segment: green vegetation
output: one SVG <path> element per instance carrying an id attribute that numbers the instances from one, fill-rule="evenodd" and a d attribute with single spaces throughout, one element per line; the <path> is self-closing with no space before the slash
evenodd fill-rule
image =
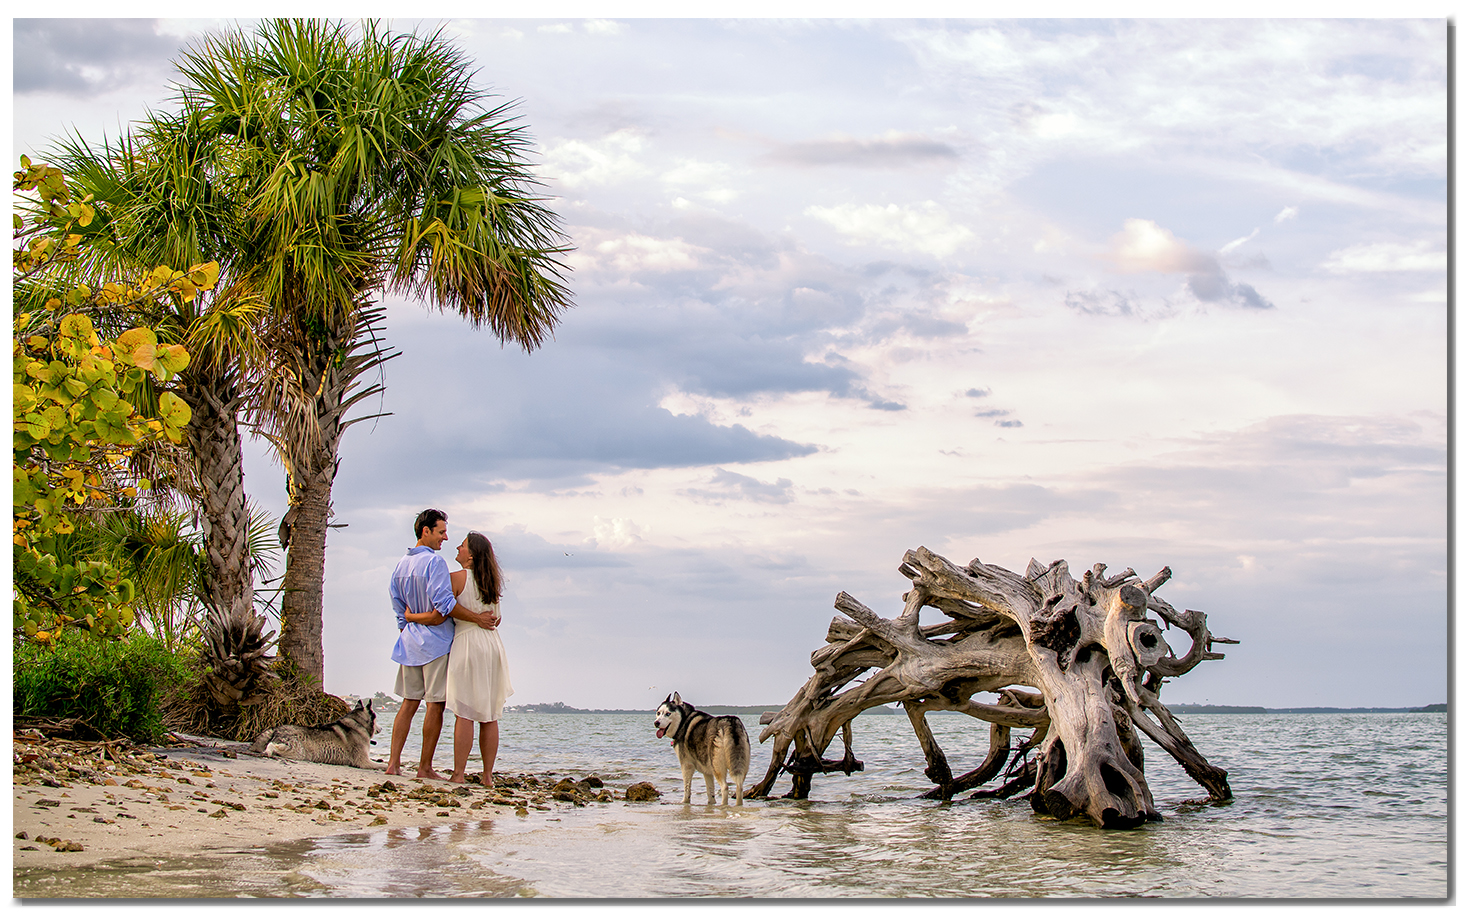
<path id="1" fill-rule="evenodd" d="M 55 639 L 59 628 L 83 628 L 101 635 L 122 635 L 133 622 L 135 586 L 118 565 L 69 551 L 68 543 L 85 522 L 107 512 L 126 512 L 139 493 L 152 485 L 132 473 L 131 462 L 139 453 L 157 444 L 178 443 L 192 412 L 185 403 L 161 387 L 190 362 L 184 347 L 163 343 L 149 326 L 129 326 L 137 304 L 163 298 L 191 298 L 217 280 L 217 266 L 202 263 L 182 272 L 160 266 L 139 276 L 94 284 L 55 282 L 54 270 L 82 256 L 82 237 L 76 232 L 95 220 L 103 206 L 87 197 L 74 199 L 60 170 L 22 159 L 13 190 L 29 194 L 31 220 L 15 217 L 13 353 L 13 528 L 14 616 L 18 635 L 43 644 Z M 98 333 L 94 320 L 127 329 L 110 338 Z"/>
<path id="2" fill-rule="evenodd" d="M 187 680 L 189 657 L 171 653 L 160 640 L 137 630 L 120 639 L 69 630 L 48 643 L 19 642 L 14 651 L 13 708 L 15 717 L 53 722 L 76 721 L 73 731 L 107 737 L 125 736 L 140 742 L 159 742 L 164 736 L 162 701 L 169 690 Z"/>

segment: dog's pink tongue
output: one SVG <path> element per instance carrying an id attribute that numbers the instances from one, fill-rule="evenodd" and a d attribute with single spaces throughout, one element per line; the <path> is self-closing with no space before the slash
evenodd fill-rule
<path id="1" fill-rule="evenodd" d="M 666 731 L 665 728 L 658 728 L 656 731 L 656 737 L 661 739 L 665 734 Z"/>

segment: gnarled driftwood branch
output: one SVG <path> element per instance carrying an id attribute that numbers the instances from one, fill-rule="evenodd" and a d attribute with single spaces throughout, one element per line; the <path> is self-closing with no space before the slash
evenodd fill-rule
<path id="1" fill-rule="evenodd" d="M 1064 560 L 1044 566 L 1032 559 L 1024 576 L 975 560 L 963 569 L 922 547 L 906 553 L 899 571 L 913 583 L 900 616 L 887 620 L 844 591 L 834 605 L 846 618 L 833 618 L 825 646 L 812 653 L 813 676 L 781 711 L 764 717 L 760 740 L 774 739 L 770 768 L 747 797 L 767 796 L 781 771 L 793 775 L 792 797 L 806 798 L 815 774 L 863 769 L 852 750 L 853 718 L 863 711 L 884 704 L 902 703 L 927 761 L 926 774 L 937 786 L 924 796 L 946 799 L 1002 776 L 1004 785 L 971 796 L 1007 797 L 1027 789 L 1035 811 L 1058 818 L 1084 816 L 1103 827 L 1131 827 L 1159 817 L 1144 775 L 1143 750 L 1135 728 L 1170 753 L 1216 801 L 1231 799 L 1225 772 L 1204 759 L 1157 696 L 1165 680 L 1183 675 L 1203 661 L 1224 658 L 1212 645 L 1237 642 L 1210 633 L 1203 612 L 1176 609 L 1153 594 L 1172 576 L 1168 567 L 1144 581 L 1131 569 L 1108 578 L 1101 563 L 1074 580 Z M 931 711 L 958 711 L 990 724 L 991 748 L 980 766 L 956 778 L 925 720 Z M 1183 657 L 1176 656 L 1162 633 L 1169 626 L 1185 631 L 1192 643 Z M 918 616 L 925 605 L 948 615 L 946 622 L 921 627 Z M 837 733 L 843 733 L 844 755 L 837 760 L 822 758 Z M 1011 730 L 1030 728 L 1030 737 L 1011 749 Z M 973 700 L 979 693 L 997 693 L 994 703 Z"/>

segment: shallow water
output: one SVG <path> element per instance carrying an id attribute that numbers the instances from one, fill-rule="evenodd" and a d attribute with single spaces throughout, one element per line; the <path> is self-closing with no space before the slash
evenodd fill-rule
<path id="1" fill-rule="evenodd" d="M 593 805 L 412 830 L 388 829 L 169 861 L 137 858 L 86 871 L 15 874 L 16 896 L 300 896 L 813 897 L 894 896 L 1334 898 L 1443 897 L 1447 895 L 1447 734 L 1444 714 L 1193 715 L 1182 721 L 1201 752 L 1228 771 L 1236 800 L 1225 806 L 1199 805 L 1202 792 L 1163 751 L 1146 743 L 1148 781 L 1164 820 L 1133 831 L 1115 832 L 1037 817 L 1026 801 L 914 800 L 931 785 L 922 776 L 924 762 L 904 716 L 866 715 L 855 721 L 855 753 L 867 766 L 860 774 L 817 776 L 810 801 L 753 801 L 742 807 L 706 807 L 702 778 L 695 777 L 694 806 L 682 806 L 682 780 L 671 748 L 652 737 L 651 715 L 508 714 L 502 722 L 502 751 L 496 770 L 599 775 L 615 784 L 651 780 L 665 795 L 658 803 Z M 985 753 L 987 729 L 966 716 L 931 716 L 933 731 L 957 772 L 973 767 Z M 755 748 L 750 784 L 765 774 L 770 744 Z M 448 767 L 449 745 L 441 740 L 435 767 Z M 374 753 L 386 754 L 386 723 Z M 753 737 L 760 731 L 754 717 L 745 719 Z"/>

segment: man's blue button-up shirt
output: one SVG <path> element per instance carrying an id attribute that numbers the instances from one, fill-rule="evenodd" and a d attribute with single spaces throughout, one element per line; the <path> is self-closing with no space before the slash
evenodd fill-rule
<path id="1" fill-rule="evenodd" d="M 449 615 L 456 603 L 446 562 L 427 546 L 415 545 L 397 564 L 390 582 L 390 594 L 400 632 L 391 657 L 393 661 L 403 665 L 420 666 L 447 654 L 453 641 L 454 623 Z M 446 616 L 445 622 L 432 626 L 406 621 L 405 611 L 420 613 L 433 609 Z"/>

